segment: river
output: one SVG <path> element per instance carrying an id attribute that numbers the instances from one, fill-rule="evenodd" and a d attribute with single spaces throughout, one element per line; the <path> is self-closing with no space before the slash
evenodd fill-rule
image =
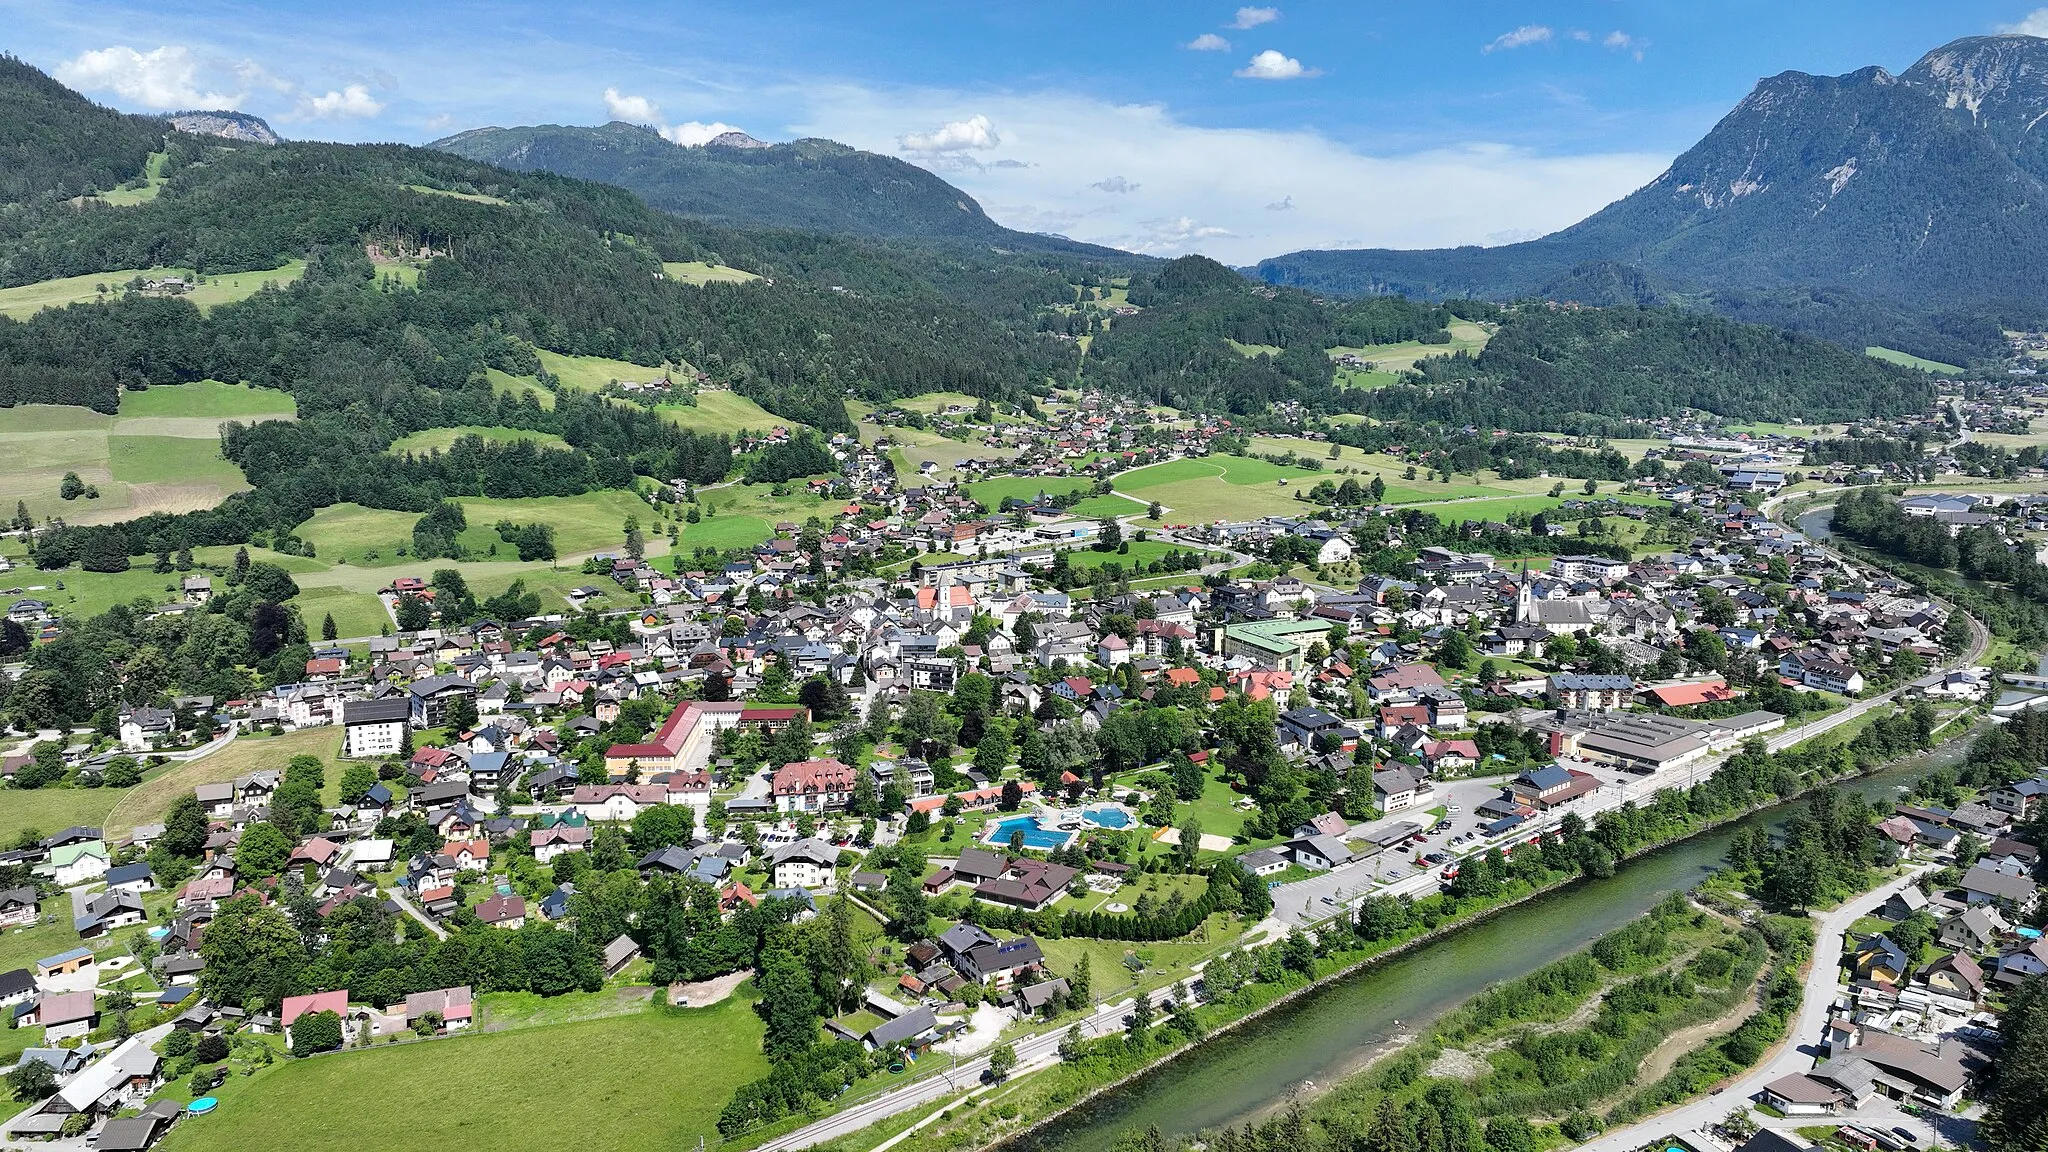
<path id="1" fill-rule="evenodd" d="M 1691 887 L 1720 865 L 1733 832 L 1760 825 L 1776 830 L 1790 814 L 1796 800 L 1634 860 L 1609 879 L 1581 882 L 1503 912 L 1422 948 L 1342 979 L 1216 1037 L 1116 1090 L 1103 1094 L 1042 1129 L 1003 1145 L 1010 1152 L 1100 1152 L 1122 1131 L 1154 1125 L 1170 1136 L 1237 1124 L 1269 1114 L 1305 1083 L 1326 1088 L 1420 1031 L 1436 1018 L 1491 984 L 1523 975 L 1578 948 L 1646 911 L 1668 892 Z M 1899 785 L 1929 768 L 1954 764 L 1964 756 L 1970 737 L 1962 736 L 1929 753 L 1840 786 L 1883 805 L 1899 797 Z"/>

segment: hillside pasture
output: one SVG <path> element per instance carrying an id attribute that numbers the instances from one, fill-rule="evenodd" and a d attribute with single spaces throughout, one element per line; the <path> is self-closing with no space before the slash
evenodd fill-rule
<path id="1" fill-rule="evenodd" d="M 70 406 L 23 405 L 8 410 L 0 423 L 0 507 L 24 500 L 35 517 L 60 516 L 72 524 L 104 523 L 159 511 L 174 512 L 208 508 L 248 486 L 239 469 L 219 455 L 218 429 L 225 420 L 293 419 L 296 407 L 287 393 L 211 381 L 123 392 L 118 416 Z M 61 500 L 58 488 L 65 472 L 76 472 L 84 483 L 99 488 L 98 499 Z"/>
<path id="2" fill-rule="evenodd" d="M 1327 350 L 1332 359 L 1348 353 L 1368 362 L 1372 374 L 1386 378 L 1361 381 L 1358 386 L 1381 386 L 1392 381 L 1398 373 L 1412 369 L 1418 361 L 1434 356 L 1450 355 L 1462 351 L 1476 354 L 1483 349 L 1492 333 L 1480 323 L 1453 319 L 1448 326 L 1450 342 L 1437 344 L 1414 341 L 1372 346 L 1334 347 Z"/>
<path id="3" fill-rule="evenodd" d="M 663 365 L 650 366 L 592 356 L 572 356 L 536 348 L 536 354 L 544 369 L 559 380 L 562 387 L 591 392 L 600 391 L 614 382 L 644 382 L 659 378 L 666 370 Z"/>
<path id="4" fill-rule="evenodd" d="M 530 441 L 548 448 L 565 448 L 569 446 L 556 434 L 497 426 L 464 425 L 456 427 L 425 429 L 394 441 L 386 451 L 393 455 L 408 453 L 424 455 L 434 452 L 446 452 L 458 439 L 473 435 L 495 443 Z"/>
<path id="5" fill-rule="evenodd" d="M 533 395 L 540 407 L 551 410 L 555 407 L 556 399 L 553 392 L 543 387 L 533 377 L 512 375 L 496 368 L 487 368 L 486 375 L 495 394 L 512 396 Z"/>
<path id="6" fill-rule="evenodd" d="M 627 515 L 638 516 L 652 546 L 655 534 L 653 510 L 635 494 L 616 489 L 565 497 L 542 497 L 499 500 L 469 497 L 458 498 L 469 526 L 460 541 L 472 553 L 487 554 L 495 543 L 509 556 L 513 553 L 500 540 L 493 525 L 502 520 L 546 523 L 555 529 L 557 550 L 564 558 L 623 547 L 622 526 Z M 419 513 L 367 508 L 357 504 L 338 504 L 321 509 L 297 528 L 297 535 L 313 544 L 318 559 L 355 566 L 382 567 L 404 565 L 422 569 L 445 565 L 445 561 L 422 561 L 398 553 L 401 547 L 409 552 Z"/>
<path id="7" fill-rule="evenodd" d="M 700 261 L 682 262 L 672 262 L 664 261 L 662 265 L 664 275 L 670 280 L 688 285 L 699 286 L 714 283 L 745 283 L 760 279 L 758 275 L 735 268 Z"/>
<path id="8" fill-rule="evenodd" d="M 794 432 L 808 427 L 802 423 L 773 414 L 749 398 L 728 390 L 714 390 L 696 393 L 694 404 L 664 404 L 655 408 L 663 417 L 678 426 L 697 433 L 735 435 L 743 431 L 765 433 L 777 427 L 787 428 Z"/>
<path id="9" fill-rule="evenodd" d="M 77 303 L 96 303 L 119 298 L 125 285 L 137 278 L 150 279 L 179 276 L 191 279 L 195 274 L 189 269 L 160 267 L 141 269 L 127 269 L 55 279 L 0 290 L 0 313 L 22 320 L 47 307 L 62 307 Z M 278 269 L 209 275 L 183 296 L 205 312 L 218 305 L 246 299 L 270 283 L 283 287 L 303 277 L 306 266 L 304 260 L 293 260 Z"/>
<path id="10" fill-rule="evenodd" d="M 1913 355 L 1905 352 L 1881 346 L 1869 346 L 1864 349 L 1866 355 L 1891 363 L 1918 369 L 1925 372 L 1956 376 L 1962 375 L 1966 370 L 1962 367 Z"/>
<path id="11" fill-rule="evenodd" d="M 1134 470 L 1112 478 L 1117 492 L 1136 500 L 1163 504 L 1166 520 L 1178 522 L 1245 519 L 1268 514 L 1306 513 L 1307 506 L 1293 498 L 1293 493 L 1313 484 L 1325 474 L 1244 457 L 1214 456 L 1208 458 L 1175 460 Z"/>
<path id="12" fill-rule="evenodd" d="M 168 158 L 168 152 L 155 152 L 148 156 L 143 177 L 137 181 L 99 193 L 89 198 L 114 207 L 127 207 L 149 202 L 157 198 L 167 180 L 164 171 Z"/>
<path id="13" fill-rule="evenodd" d="M 972 482 L 964 486 L 966 493 L 992 511 L 999 510 L 1004 501 L 1010 499 L 1034 501 L 1042 494 L 1049 497 L 1056 497 L 1093 488 L 1094 480 L 1086 477 L 1054 477 L 1012 476 Z"/>

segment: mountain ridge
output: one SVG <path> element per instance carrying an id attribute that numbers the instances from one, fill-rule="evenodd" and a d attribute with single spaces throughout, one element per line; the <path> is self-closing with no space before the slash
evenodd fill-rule
<path id="1" fill-rule="evenodd" d="M 789 228 L 878 239 L 970 242 L 1013 250 L 1143 259 L 1131 254 L 1057 237 L 1008 229 L 990 219 L 972 196 L 918 165 L 817 137 L 770 144 L 739 133 L 726 133 L 702 146 L 678 145 L 645 126 L 616 121 L 599 126 L 543 125 L 475 128 L 431 142 L 428 147 L 517 171 L 544 171 L 617 185 L 642 197 L 653 207 L 728 228 Z"/>
<path id="2" fill-rule="evenodd" d="M 1575 224 L 1536 240 L 1493 248 L 1302 251 L 1262 260 L 1253 274 L 1269 282 L 1345 294 L 1398 291 L 1435 298 L 1465 295 L 1496 299 L 1543 296 L 1591 304 L 1673 302 L 1798 328 L 1847 343 L 1900 345 L 1945 359 L 1977 359 L 1998 353 L 2000 321 L 2036 321 L 2042 311 L 2039 269 L 2048 258 L 2048 136 L 2034 134 L 2048 111 L 2048 39 L 2001 36 L 1965 38 L 1935 49 L 1898 76 L 1874 66 L 1831 77 L 1790 70 L 1762 80 L 1706 134 L 1649 183 Z M 1605 265 L 1629 268 L 1637 296 L 1618 299 L 1589 289 L 1618 284 Z"/>

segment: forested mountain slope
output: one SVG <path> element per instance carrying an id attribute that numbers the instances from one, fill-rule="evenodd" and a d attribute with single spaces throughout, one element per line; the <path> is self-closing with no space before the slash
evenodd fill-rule
<path id="1" fill-rule="evenodd" d="M 973 198 L 927 170 L 904 161 L 818 138 L 768 145 L 749 139 L 728 143 L 722 138 L 700 146 L 680 146 L 644 126 L 615 122 L 595 127 L 551 125 L 474 129 L 435 142 L 429 146 L 516 171 L 545 171 L 618 185 L 639 194 L 655 208 L 734 228 L 790 228 L 853 236 L 964 241 L 1016 250 L 1112 255 L 1111 251 L 1059 238 L 1013 231 L 991 221 Z"/>
<path id="2" fill-rule="evenodd" d="M 1670 302 L 1710 307 L 1732 316 L 1799 327 L 1851 345 L 1883 344 L 1957 362 L 1997 353 L 2000 323 L 2033 326 L 2048 310 L 2041 269 L 2048 261 L 2048 153 L 2038 125 L 2048 108 L 2048 40 L 2023 35 L 1968 38 L 1937 49 L 1898 77 L 1873 67 L 1832 78 L 1789 72 L 1764 80 L 1705 137 L 1648 185 L 1574 226 L 1536 241 L 1494 248 L 1296 252 L 1261 262 L 1257 274 L 1267 281 L 1341 293 L 1399 292 L 1423 296 L 1546 297 L 1596 304 Z"/>
<path id="3" fill-rule="evenodd" d="M 149 153 L 157 149 L 169 126 L 163 119 L 121 113 L 87 101 L 45 74 L 11 55 L 0 55 L 0 204 L 23 200 L 40 193 L 61 199 L 111 188 L 142 173 Z"/>

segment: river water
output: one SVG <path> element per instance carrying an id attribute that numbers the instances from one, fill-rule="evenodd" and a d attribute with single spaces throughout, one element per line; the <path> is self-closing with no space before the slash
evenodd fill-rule
<path id="1" fill-rule="evenodd" d="M 1441 940 L 1338 981 L 1199 1045 L 1190 1052 L 1076 1109 L 1040 1131 L 1004 1145 L 1011 1152 L 1100 1152 L 1122 1131 L 1154 1125 L 1169 1136 L 1242 1123 L 1275 1111 L 1297 1087 L 1330 1085 L 1407 1039 L 1490 984 L 1518 977 L 1577 949 L 1644 912 L 1670 891 L 1691 887 L 1720 865 L 1733 833 L 1760 825 L 1776 831 L 1800 801 L 1795 800 L 1632 861 L 1610 879 L 1582 882 L 1503 912 Z M 1966 754 L 1968 735 L 1947 742 L 1935 751 L 1840 786 L 1885 806 L 1901 795 L 1899 786 L 1929 768 L 1954 764 Z"/>

